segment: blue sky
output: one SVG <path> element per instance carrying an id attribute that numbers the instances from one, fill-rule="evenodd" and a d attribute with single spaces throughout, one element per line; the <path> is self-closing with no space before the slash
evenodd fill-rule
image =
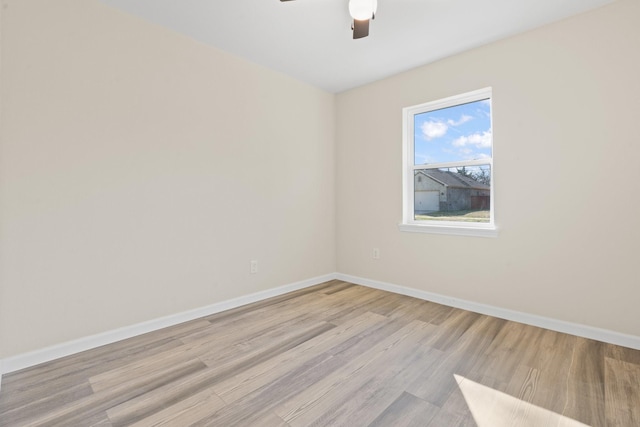
<path id="1" fill-rule="evenodd" d="M 433 111 L 416 115 L 414 121 L 415 164 L 451 162 L 489 158 L 492 154 L 492 134 L 490 112 L 490 101 L 484 100 Z"/>

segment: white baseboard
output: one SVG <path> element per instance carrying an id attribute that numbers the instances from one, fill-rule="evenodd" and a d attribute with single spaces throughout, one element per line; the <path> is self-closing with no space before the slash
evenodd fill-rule
<path id="1" fill-rule="evenodd" d="M 339 273 L 333 273 L 232 299 L 200 308 L 179 313 L 60 344 L 0 360 L 0 388 L 3 373 L 9 373 L 39 364 L 160 329 L 280 295 L 335 279 L 373 288 L 413 297 L 504 319 L 622 346 L 640 350 L 640 337 L 530 314 L 487 305 L 388 283 Z"/>
<path id="2" fill-rule="evenodd" d="M 359 277 L 338 273 L 335 278 L 337 279 L 360 285 L 404 295 L 474 312 L 517 322 L 586 338 L 640 350 L 640 337 L 598 328 L 535 315 L 450 297 L 416 289 Z"/>
<path id="3" fill-rule="evenodd" d="M 332 273 L 271 289 L 224 301 L 207 306 L 144 322 L 59 344 L 34 351 L 10 357 L 0 361 L 0 385 L 2 374 L 12 372 L 108 344 L 199 318 L 294 291 L 335 279 L 336 275 Z"/>

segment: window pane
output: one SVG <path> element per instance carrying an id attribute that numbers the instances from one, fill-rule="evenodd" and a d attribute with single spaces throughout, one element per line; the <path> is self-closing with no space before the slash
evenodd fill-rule
<path id="1" fill-rule="evenodd" d="M 468 160 L 487 159 L 492 157 L 491 101 L 487 99 L 414 115 L 414 165 L 420 165 L 434 163 L 455 162 Z"/>
<path id="2" fill-rule="evenodd" d="M 453 168 L 429 169 L 422 169 L 414 171 L 414 220 L 471 222 L 490 223 L 491 172 L 490 165 L 482 165 Z"/>

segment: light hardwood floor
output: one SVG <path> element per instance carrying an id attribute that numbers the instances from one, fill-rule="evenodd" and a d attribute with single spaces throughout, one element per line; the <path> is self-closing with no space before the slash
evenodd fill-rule
<path id="1" fill-rule="evenodd" d="M 0 393 L 0 425 L 5 426 L 319 426 L 478 426 L 482 427 L 521 426 L 640 426 L 640 351 L 563 334 L 338 281 L 330 282 L 137 337 L 6 375 Z"/>

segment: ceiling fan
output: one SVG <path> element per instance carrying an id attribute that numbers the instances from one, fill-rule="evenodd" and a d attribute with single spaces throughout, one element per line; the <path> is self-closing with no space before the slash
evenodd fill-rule
<path id="1" fill-rule="evenodd" d="M 375 19 L 375 15 L 377 8 L 377 0 L 349 0 L 349 10 L 350 14 L 353 19 L 352 27 L 353 33 L 353 39 L 357 39 L 367 37 L 369 34 L 369 21 Z M 282 2 L 291 1 L 293 0 L 280 0 Z"/>

